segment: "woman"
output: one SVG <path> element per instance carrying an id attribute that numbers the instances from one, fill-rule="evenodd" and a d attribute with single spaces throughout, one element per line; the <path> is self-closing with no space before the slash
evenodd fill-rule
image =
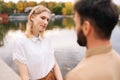
<path id="1" fill-rule="evenodd" d="M 33 8 L 29 14 L 28 17 L 27 30 L 26 28 L 25 36 L 17 40 L 16 39 L 15 46 L 15 50 L 13 55 L 13 59 L 16 63 L 18 66 L 19 71 L 21 79 L 24 80 L 63 80 L 62 77 L 61 72 L 57 63 L 54 56 L 54 51 L 52 46 L 50 40 L 45 37 L 44 35 L 44 31 L 45 31 L 51 16 L 50 10 L 43 6 L 37 6 Z"/>

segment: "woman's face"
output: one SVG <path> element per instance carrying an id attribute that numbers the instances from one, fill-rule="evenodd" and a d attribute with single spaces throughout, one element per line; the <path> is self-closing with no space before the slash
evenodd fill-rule
<path id="1" fill-rule="evenodd" d="M 32 16 L 31 19 L 33 23 L 33 27 L 32 27 L 34 32 L 40 32 L 45 31 L 47 26 L 50 19 L 50 13 L 46 11 L 44 12 L 43 12 L 39 14 Z"/>

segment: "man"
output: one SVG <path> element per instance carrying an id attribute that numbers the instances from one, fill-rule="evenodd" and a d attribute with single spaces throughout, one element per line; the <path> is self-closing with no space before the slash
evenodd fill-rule
<path id="1" fill-rule="evenodd" d="M 76 25 L 77 36 L 78 38 L 77 42 L 82 46 L 86 46 L 87 50 L 85 56 L 81 62 L 71 71 L 69 72 L 65 78 L 65 80 L 120 80 L 120 57 L 117 52 L 115 52 L 112 48 L 110 41 L 111 33 L 118 21 L 118 16 L 119 18 L 117 7 L 111 0 L 81 0 L 76 2 L 74 8 L 75 12 L 75 16 L 74 20 Z"/>

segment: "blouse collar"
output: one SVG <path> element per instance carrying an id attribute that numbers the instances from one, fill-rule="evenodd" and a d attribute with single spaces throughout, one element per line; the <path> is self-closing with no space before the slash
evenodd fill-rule
<path id="1" fill-rule="evenodd" d="M 35 42 L 37 41 L 41 41 L 42 39 L 42 37 L 40 36 L 37 37 L 33 35 L 32 36 L 30 39 Z"/>

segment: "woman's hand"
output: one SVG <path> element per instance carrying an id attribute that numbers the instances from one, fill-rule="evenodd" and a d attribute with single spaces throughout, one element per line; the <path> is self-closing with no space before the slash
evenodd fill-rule
<path id="1" fill-rule="evenodd" d="M 21 79 L 22 80 L 30 80 L 27 67 L 26 65 L 19 62 L 19 61 L 15 62 L 17 63 L 20 75 Z"/>
<path id="2" fill-rule="evenodd" d="M 58 64 L 57 61 L 55 62 L 54 71 L 55 75 L 57 80 L 63 80 L 63 78 Z"/>

